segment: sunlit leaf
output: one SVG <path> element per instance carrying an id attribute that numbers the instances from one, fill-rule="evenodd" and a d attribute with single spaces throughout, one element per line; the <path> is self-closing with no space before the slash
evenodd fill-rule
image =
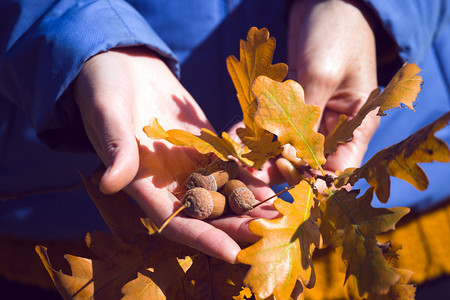
<path id="1" fill-rule="evenodd" d="M 246 41 L 241 40 L 240 45 L 240 62 L 233 54 L 227 58 L 227 68 L 236 89 L 238 98 L 243 114 L 243 118 L 245 126 L 238 135 L 251 151 L 245 156 L 254 162 L 253 168 L 259 169 L 268 158 L 278 155 L 282 151 L 279 142 L 273 139 L 273 135 L 256 125 L 253 118 L 257 109 L 257 105 L 254 97 L 251 92 L 251 87 L 255 79 L 260 75 L 264 75 L 277 81 L 282 81 L 287 74 L 288 68 L 286 64 L 280 63 L 272 65 L 272 61 L 276 43 L 274 37 L 269 37 L 269 31 L 265 28 L 259 29 L 252 27 L 248 33 Z"/>
<path id="2" fill-rule="evenodd" d="M 319 118 L 320 112 L 320 108 L 316 106 L 306 104 L 304 100 L 304 93 L 302 88 L 297 82 L 290 80 L 281 83 L 264 76 L 260 76 L 255 81 L 252 90 L 258 102 L 258 110 L 255 116 L 255 122 L 263 128 L 275 134 L 282 145 L 286 144 L 290 144 L 297 150 L 297 157 L 301 158 L 307 162 L 312 168 L 319 169 L 325 162 L 323 151 L 324 136 L 322 134 L 315 132 L 314 127 Z"/>
<path id="3" fill-rule="evenodd" d="M 239 128 L 235 131 L 243 143 L 248 146 L 251 151 L 242 155 L 244 157 L 248 159 L 253 162 L 252 168 L 256 169 L 260 169 L 265 162 L 270 158 L 276 156 L 282 152 L 281 144 L 277 140 L 273 141 L 274 137 L 272 133 L 265 131 L 261 131 L 256 135 L 252 131 L 247 128 Z"/>
<path id="4" fill-rule="evenodd" d="M 418 74 L 420 71 L 416 64 L 411 64 L 405 63 L 392 79 L 385 89 L 380 94 L 380 89 L 374 90 L 370 95 L 367 101 L 359 111 L 356 116 L 349 120 L 345 114 L 341 115 L 333 130 L 326 136 L 325 141 L 324 150 L 326 154 L 336 153 L 338 143 L 343 143 L 350 142 L 353 138 L 353 133 L 355 129 L 359 127 L 368 113 L 379 107 L 378 115 L 385 115 L 385 111 L 393 108 L 400 107 L 402 103 L 413 111 L 413 104 L 422 86 L 422 78 Z"/>
<path id="5" fill-rule="evenodd" d="M 219 158 L 224 161 L 228 161 L 230 155 L 236 158 L 245 165 L 251 165 L 252 163 L 247 159 L 241 156 L 247 152 L 239 144 L 234 141 L 225 133 L 223 133 L 223 138 L 219 137 L 213 132 L 207 129 L 202 129 L 200 136 L 197 136 L 187 131 L 176 129 L 165 131 L 155 118 L 150 124 L 144 127 L 144 131 L 148 137 L 155 139 L 164 139 L 176 146 L 185 146 L 194 148 L 201 153 L 204 154 L 214 153 Z"/>
<path id="6" fill-rule="evenodd" d="M 390 176 L 394 176 L 408 182 L 420 190 L 425 190 L 428 185 L 428 179 L 425 173 L 418 163 L 431 162 L 435 161 L 446 162 L 450 162 L 450 154 L 448 146 L 445 142 L 434 136 L 436 132 L 446 126 L 450 120 L 450 113 L 447 113 L 432 123 L 421 129 L 404 140 L 400 142 L 382 150 L 376 154 L 360 168 L 346 171 L 337 177 L 336 182 L 337 187 L 347 183 L 354 184 L 361 178 L 365 178 L 368 183 L 373 187 L 379 200 L 384 203 L 388 201 L 390 194 Z"/>
<path id="7" fill-rule="evenodd" d="M 275 299 L 288 299 L 299 277 L 309 287 L 314 285 L 314 272 L 311 259 L 312 253 L 316 246 L 320 245 L 320 235 L 317 225 L 310 217 L 310 212 L 314 202 L 314 195 L 313 190 L 308 182 L 302 181 L 293 189 L 289 191 L 295 201 L 291 204 L 280 199 L 276 199 L 274 203 L 275 208 L 283 215 L 281 218 L 270 220 L 259 219 L 251 222 L 249 228 L 254 234 L 262 237 L 258 242 L 238 253 L 238 261 L 252 266 L 244 282 L 249 286 L 257 297 L 264 298 L 274 295 Z"/>
<path id="8" fill-rule="evenodd" d="M 253 116 L 256 110 L 253 96 L 251 93 L 251 87 L 254 81 L 258 76 L 263 75 L 277 81 L 282 81 L 287 74 L 288 68 L 286 64 L 280 63 L 272 65 L 273 54 L 277 43 L 273 37 L 269 37 L 269 31 L 265 28 L 259 29 L 252 27 L 248 33 L 246 41 L 241 40 L 240 45 L 240 62 L 232 55 L 227 58 L 227 68 L 232 79 L 238 95 L 238 99 L 242 109 L 244 118 L 244 123 L 250 130 L 254 132 Z"/>

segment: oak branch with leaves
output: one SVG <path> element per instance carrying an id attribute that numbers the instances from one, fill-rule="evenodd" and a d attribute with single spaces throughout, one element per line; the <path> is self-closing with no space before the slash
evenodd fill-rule
<path id="1" fill-rule="evenodd" d="M 237 130 L 240 141 L 235 141 L 225 132 L 219 136 L 204 128 L 198 136 L 182 130 L 164 130 L 156 119 L 143 129 L 151 139 L 164 139 L 177 146 L 191 147 L 206 155 L 212 153 L 223 162 L 233 158 L 243 166 L 259 169 L 270 159 L 279 156 L 285 144 L 295 147 L 297 157 L 305 161 L 305 166 L 298 170 L 300 180 L 289 192 L 294 199 L 291 204 L 278 198 L 273 203 L 281 217 L 270 220 L 261 219 L 252 221 L 249 226 L 250 231 L 261 238 L 238 254 L 238 261 L 242 264 L 233 265 L 214 259 L 188 247 L 170 242 L 158 234 L 153 224 L 122 194 L 107 196 L 99 193 L 98 188 L 85 178 L 86 187 L 113 234 L 95 232 L 87 235 L 86 242 L 97 258 L 93 259 L 66 256 L 72 269 L 72 276 L 53 269 L 44 246 L 37 246 L 36 249 L 60 293 L 67 299 L 111 299 L 119 294 L 125 299 L 215 299 L 249 299 L 252 295 L 257 299 L 289 299 L 294 289 L 298 292 L 306 288 L 313 288 L 315 281 L 313 252 L 317 248 L 333 247 L 340 248 L 351 295 L 355 299 L 366 297 L 377 299 L 409 299 L 414 296 L 415 287 L 407 282 L 412 272 L 394 268 L 385 257 L 390 250 L 380 246 L 376 238 L 378 234 L 395 229 L 395 224 L 409 212 L 409 208 L 375 208 L 371 206 L 373 192 L 383 203 L 389 200 L 390 175 L 401 178 L 421 190 L 426 189 L 428 182 L 425 174 L 417 163 L 437 161 L 449 162 L 449 148 L 433 134 L 450 122 L 449 112 L 403 141 L 380 151 L 361 167 L 337 171 L 335 176 L 325 175 L 323 169 L 327 156 L 336 152 L 338 145 L 352 141 L 353 133 L 369 112 L 378 109 L 378 115 L 382 116 L 390 109 L 404 105 L 411 109 L 421 88 L 420 69 L 414 64 L 405 63 L 382 92 L 378 89 L 374 90 L 356 116 L 350 119 L 342 114 L 333 130 L 325 137 L 314 129 L 320 114 L 320 108 L 305 103 L 303 89 L 297 82 L 291 80 L 283 81 L 287 73 L 286 64 L 271 64 L 276 42 L 266 29 L 250 28 L 246 40 L 240 42 L 240 61 L 231 55 L 227 60 L 227 67 L 234 84 L 243 113 L 244 127 Z M 353 185 L 363 177 L 371 186 L 361 197 L 358 190 L 337 189 L 345 185 Z M 325 180 L 328 186 L 324 194 L 318 193 L 316 185 L 319 180 Z M 122 213 L 120 217 L 116 213 L 118 208 Z"/>

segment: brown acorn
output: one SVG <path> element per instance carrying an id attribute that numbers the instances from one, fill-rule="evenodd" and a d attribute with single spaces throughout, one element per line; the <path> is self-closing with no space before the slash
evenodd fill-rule
<path id="1" fill-rule="evenodd" d="M 186 182 L 186 187 L 188 190 L 197 187 L 201 187 L 212 191 L 216 191 L 222 187 L 230 180 L 236 177 L 239 170 L 239 165 L 233 160 L 226 161 L 218 160 L 209 165 L 204 168 L 197 169 L 190 175 Z"/>
<path id="2" fill-rule="evenodd" d="M 256 200 L 254 195 L 248 187 L 241 181 L 234 179 L 226 183 L 222 190 L 222 192 L 227 199 L 228 204 L 230 208 L 234 213 L 239 215 L 246 214 L 250 213 L 256 203 Z"/>
<path id="3" fill-rule="evenodd" d="M 205 219 L 207 218 L 212 219 L 217 218 L 224 214 L 227 208 L 227 202 L 225 196 L 219 193 L 214 191 L 210 191 L 200 187 L 196 187 L 187 191 L 182 200 L 184 206 L 187 207 L 183 210 L 188 216 L 199 219 Z"/>

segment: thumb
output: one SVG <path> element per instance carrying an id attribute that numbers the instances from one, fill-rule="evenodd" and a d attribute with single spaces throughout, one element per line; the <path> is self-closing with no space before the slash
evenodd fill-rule
<path id="1" fill-rule="evenodd" d="M 101 179 L 99 187 L 102 192 L 106 194 L 110 194 L 118 192 L 130 183 L 137 174 L 139 166 L 139 156 L 138 143 L 136 139 L 132 121 L 131 112 L 128 103 L 120 97 L 108 95 L 111 97 L 102 97 L 95 101 L 96 112 L 93 115 L 90 120 L 85 121 L 85 126 L 89 137 L 97 153 L 103 161 L 107 168 Z M 86 126 L 87 121 L 92 125 Z M 106 99 L 108 103 L 104 103 Z"/>
<path id="2" fill-rule="evenodd" d="M 127 80 L 120 80 L 110 74 L 118 74 L 105 67 L 110 60 L 103 61 L 102 54 L 88 61 L 75 82 L 75 99 L 80 111 L 84 127 L 91 143 L 107 168 L 100 181 L 100 190 L 104 193 L 109 194 L 118 192 L 130 183 L 136 175 L 139 167 L 139 156 L 138 145 L 135 135 L 132 116 L 132 105 L 134 97 L 132 86 Z M 121 67 L 119 59 L 112 61 Z"/>
<path id="3" fill-rule="evenodd" d="M 83 122 L 88 136 L 95 150 L 106 166 L 106 170 L 103 175 L 100 181 L 100 190 L 106 194 L 110 194 L 118 192 L 130 183 L 137 174 L 139 166 L 139 156 L 138 143 L 135 136 L 130 114 L 129 110 L 121 108 L 120 101 L 115 101 L 108 97 L 110 103 L 114 103 L 113 107 L 103 108 L 98 108 L 103 106 L 98 104 L 100 99 L 95 106 L 95 112 L 91 112 L 86 114 L 82 114 Z"/>
<path id="4" fill-rule="evenodd" d="M 139 157 L 137 141 L 131 128 L 126 129 L 118 124 L 113 124 L 115 125 L 105 130 L 110 131 L 118 130 L 114 134 L 109 135 L 105 132 L 99 134 L 99 136 L 105 136 L 109 137 L 103 140 L 102 151 L 103 152 L 102 157 L 107 167 L 107 168 L 101 179 L 99 187 L 102 192 L 106 194 L 110 194 L 118 192 L 130 183 L 137 174 L 139 166 Z M 122 126 L 126 126 L 126 124 L 122 124 Z"/>

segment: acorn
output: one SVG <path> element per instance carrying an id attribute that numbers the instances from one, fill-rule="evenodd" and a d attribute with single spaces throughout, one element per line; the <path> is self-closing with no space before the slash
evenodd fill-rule
<path id="1" fill-rule="evenodd" d="M 214 191 L 207 190 L 203 188 L 199 187 L 194 187 L 186 192 L 182 200 L 183 204 L 185 207 L 184 211 L 188 216 L 199 219 L 205 219 L 207 218 L 212 219 L 217 218 L 224 214 L 227 208 L 227 202 L 225 196 L 218 192 Z"/>
<path id="2" fill-rule="evenodd" d="M 253 209 L 256 203 L 256 200 L 254 195 L 251 191 L 243 182 L 239 180 L 234 179 L 229 181 L 225 184 L 222 190 L 222 194 L 227 198 L 228 205 L 233 212 L 238 215 L 247 214 Z"/>
<path id="3" fill-rule="evenodd" d="M 226 184 L 229 180 L 234 179 L 237 175 L 239 170 L 239 166 L 236 161 L 232 160 L 226 161 L 218 160 L 203 168 L 197 169 L 189 176 L 186 182 L 186 187 L 188 190 L 197 187 L 201 187 L 211 191 L 216 191 Z"/>

